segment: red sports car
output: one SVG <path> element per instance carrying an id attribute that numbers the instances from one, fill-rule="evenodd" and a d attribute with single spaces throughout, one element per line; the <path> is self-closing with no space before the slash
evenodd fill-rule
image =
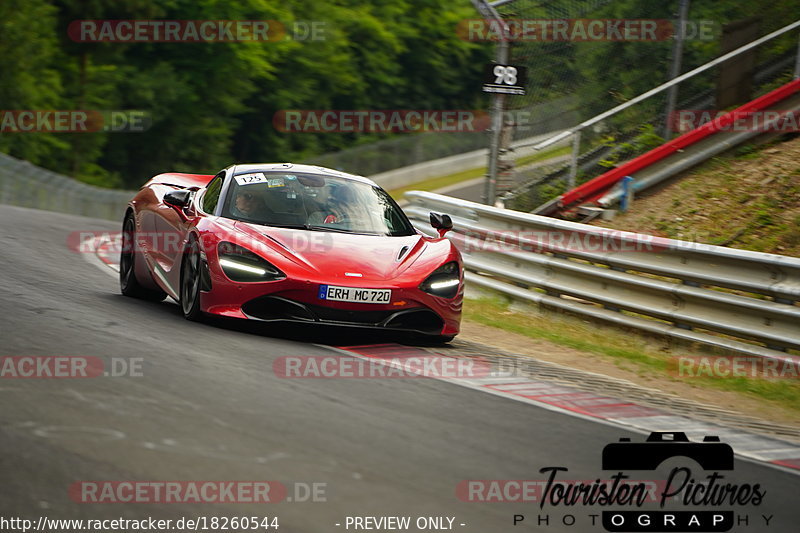
<path id="1" fill-rule="evenodd" d="M 172 173 L 158 175 L 146 183 L 130 203 L 124 217 L 120 273 L 121 292 L 126 295 L 160 301 L 168 295 L 180 303 L 186 319 L 197 320 L 205 314 L 271 322 L 284 321 L 386 329 L 415 332 L 446 343 L 459 332 L 463 293 L 463 267 L 458 249 L 443 235 L 453 226 L 449 216 L 431 213 L 431 224 L 440 234 L 436 239 L 416 231 L 394 200 L 370 179 L 324 168 L 291 164 L 232 165 L 214 176 Z"/>

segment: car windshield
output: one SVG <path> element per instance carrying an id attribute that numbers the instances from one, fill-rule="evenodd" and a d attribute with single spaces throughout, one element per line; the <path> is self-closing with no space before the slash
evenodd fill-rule
<path id="1" fill-rule="evenodd" d="M 264 225 L 303 229 L 376 235 L 406 236 L 416 234 L 407 218 L 391 197 L 378 187 L 350 179 L 333 176 L 303 173 L 263 172 L 239 173 L 233 177 L 224 204 L 222 215 L 229 218 Z"/>

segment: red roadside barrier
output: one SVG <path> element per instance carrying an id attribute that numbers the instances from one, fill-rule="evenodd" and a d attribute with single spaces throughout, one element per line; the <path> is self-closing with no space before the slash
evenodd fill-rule
<path id="1" fill-rule="evenodd" d="M 787 98 L 800 90 L 800 78 L 782 86 L 724 115 L 668 142 L 589 181 L 563 194 L 559 200 L 559 207 L 562 211 L 577 204 L 590 202 L 599 198 L 621 179 L 661 160 L 707 137 L 731 126 L 734 120 L 740 119 L 745 116 L 765 109 Z"/>

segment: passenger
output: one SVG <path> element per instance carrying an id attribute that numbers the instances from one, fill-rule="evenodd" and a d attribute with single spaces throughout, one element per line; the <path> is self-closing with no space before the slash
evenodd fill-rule
<path id="1" fill-rule="evenodd" d="M 233 215 L 255 220 L 265 220 L 269 217 L 271 210 L 266 205 L 262 197 L 256 192 L 244 190 L 240 188 L 236 194 L 234 207 L 232 209 Z"/>

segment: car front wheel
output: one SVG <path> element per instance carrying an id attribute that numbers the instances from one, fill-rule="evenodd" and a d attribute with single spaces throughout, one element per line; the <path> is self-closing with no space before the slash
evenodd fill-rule
<path id="1" fill-rule="evenodd" d="M 185 318 L 194 321 L 200 320 L 202 313 L 200 306 L 201 273 L 200 262 L 200 252 L 197 240 L 191 239 L 187 245 L 183 258 L 181 273 L 180 298 L 181 307 Z"/>

